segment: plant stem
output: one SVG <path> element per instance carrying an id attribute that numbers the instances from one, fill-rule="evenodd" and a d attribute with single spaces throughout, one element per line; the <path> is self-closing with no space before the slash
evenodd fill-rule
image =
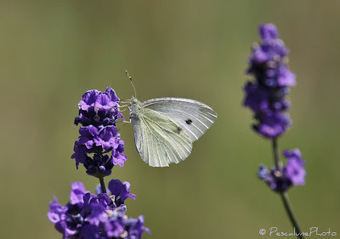
<path id="1" fill-rule="evenodd" d="M 299 226 L 293 211 L 293 209 L 290 203 L 290 201 L 286 192 L 281 192 L 279 193 L 280 195 L 285 209 L 287 213 L 293 227 L 296 232 L 297 236 L 299 239 L 303 239 L 304 238 L 302 234 Z M 277 170 L 281 172 L 282 170 L 282 163 L 279 158 L 277 139 L 278 138 L 274 138 L 272 141 L 273 152 L 275 165 L 276 169 Z"/>
<path id="2" fill-rule="evenodd" d="M 106 193 L 106 189 L 104 181 L 104 179 L 105 178 L 101 177 L 98 179 L 100 180 L 101 190 L 102 193 Z"/>
<path id="3" fill-rule="evenodd" d="M 277 170 L 279 170 L 280 171 L 282 166 L 282 162 L 281 164 L 279 157 L 278 150 L 277 138 L 274 138 L 273 137 L 272 142 L 274 161 L 276 169 Z"/>
<path id="4" fill-rule="evenodd" d="M 303 239 L 304 237 L 302 235 L 300 228 L 298 224 L 295 216 L 291 205 L 288 196 L 289 195 L 285 192 L 281 192 L 280 195 L 286 211 L 293 226 L 297 234 L 297 236 L 298 238 Z"/>

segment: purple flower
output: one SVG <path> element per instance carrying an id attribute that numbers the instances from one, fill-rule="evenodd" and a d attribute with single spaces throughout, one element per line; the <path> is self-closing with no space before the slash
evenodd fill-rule
<path id="1" fill-rule="evenodd" d="M 259 121 L 255 124 L 253 124 L 253 129 L 260 134 L 265 137 L 270 138 L 275 137 L 284 133 L 291 122 L 289 118 L 289 115 L 283 114 L 280 112 L 270 112 L 270 111 L 264 114 L 258 114 L 254 117 Z"/>
<path id="2" fill-rule="evenodd" d="M 278 39 L 278 32 L 274 24 L 265 24 L 260 26 L 259 33 L 262 41 L 260 45 L 255 46 L 249 59 L 249 67 L 246 73 L 253 75 L 255 79 L 255 82 L 247 82 L 244 88 L 245 94 L 243 105 L 254 111 L 256 123 L 253 125 L 253 129 L 258 133 L 263 136 L 270 139 L 275 138 L 281 135 L 287 130 L 291 123 L 289 115 L 284 112 L 290 107 L 290 103 L 284 98 L 289 92 L 289 87 L 295 86 L 295 76 L 288 68 L 286 63 L 287 59 L 288 50 L 285 46 L 282 40 Z"/>
<path id="3" fill-rule="evenodd" d="M 85 160 L 88 158 L 86 150 L 86 147 L 79 142 L 79 140 L 75 142 L 74 148 L 74 152 L 71 158 L 74 158 L 76 162 L 76 167 L 78 170 L 79 163 L 85 163 Z"/>
<path id="4" fill-rule="evenodd" d="M 265 25 L 261 25 L 259 29 L 259 33 L 261 38 L 265 41 L 269 41 L 274 40 L 278 37 L 278 32 L 275 25 L 271 24 L 267 24 Z"/>
<path id="5" fill-rule="evenodd" d="M 114 165 L 124 166 L 124 163 L 127 159 L 123 153 L 124 149 L 124 142 L 120 138 L 120 134 L 117 133 L 116 120 L 123 117 L 119 111 L 119 99 L 113 89 L 108 87 L 104 93 L 96 90 L 91 90 L 85 93 L 79 103 L 79 115 L 75 120 L 76 124 L 80 123 L 83 125 L 79 130 L 80 135 L 74 146 L 74 153 L 71 158 L 75 159 L 77 169 L 80 163 L 85 165 L 88 174 L 98 177 L 109 176 Z"/>
<path id="6" fill-rule="evenodd" d="M 278 192 L 283 192 L 288 190 L 291 186 L 298 185 L 305 185 L 305 179 L 306 171 L 303 167 L 305 163 L 302 158 L 301 153 L 298 149 L 295 149 L 290 151 L 284 151 L 283 155 L 287 160 L 287 164 L 280 169 L 273 167 L 270 172 L 265 165 L 261 165 L 258 172 L 258 177 L 265 182 L 266 182 L 271 189 Z"/>
<path id="7" fill-rule="evenodd" d="M 144 218 L 143 216 L 139 216 L 137 219 L 131 218 L 129 220 L 129 218 L 125 220 L 125 224 L 126 224 L 128 228 L 127 233 L 129 239 L 140 239 L 144 231 L 148 232 L 150 235 L 151 231 L 149 228 L 144 227 Z"/>
<path id="8" fill-rule="evenodd" d="M 244 90 L 246 93 L 246 97 L 244 101 L 244 106 L 248 107 L 252 110 L 256 112 L 264 112 L 268 111 L 270 106 L 269 103 L 269 97 L 268 92 L 267 90 L 252 82 L 247 82 L 247 83 L 244 88 Z"/>
<path id="9" fill-rule="evenodd" d="M 79 131 L 80 135 L 78 139 L 77 145 L 81 145 L 85 146 L 86 149 L 85 149 L 87 153 L 91 153 L 100 151 L 105 152 L 112 151 L 112 149 L 117 149 L 119 146 L 119 144 L 124 144 L 120 142 L 120 136 L 117 132 L 117 128 L 114 126 L 108 126 L 104 127 L 102 126 L 96 127 L 92 125 L 88 125 L 90 126 L 85 126 L 80 128 Z"/>
<path id="10" fill-rule="evenodd" d="M 55 228 L 62 234 L 64 239 L 90 239 L 97 238 L 102 239 L 123 238 L 134 239 L 141 238 L 143 233 L 146 232 L 150 233 L 150 230 L 144 226 L 144 221 L 142 215 L 136 219 L 125 216 L 126 208 L 124 204 L 117 205 L 111 197 L 104 193 L 96 195 L 86 192 L 84 187 L 81 182 L 72 183 L 72 188 L 70 198 L 71 201 L 65 205 L 60 205 L 56 198 L 50 204 L 50 210 L 48 213 L 48 217 L 51 222 L 55 224 Z M 126 198 L 130 197 L 134 198 L 135 196 L 129 193 L 129 183 L 126 182 L 122 183 L 118 180 L 114 180 L 111 184 L 111 188 L 116 194 L 114 198 L 126 199 Z M 120 203 L 125 202 L 122 199 Z"/>
<path id="11" fill-rule="evenodd" d="M 123 182 L 123 184 L 120 180 L 116 179 L 116 180 L 114 179 L 110 181 L 108 185 L 108 188 L 111 193 L 111 194 L 115 196 L 115 202 L 117 206 L 119 206 L 124 203 L 125 200 L 130 197 L 133 199 L 137 199 L 135 195 L 130 193 L 130 183 L 126 182 Z"/>
<path id="12" fill-rule="evenodd" d="M 305 183 L 305 179 L 306 171 L 304 168 L 305 163 L 302 157 L 301 153 L 299 149 L 295 149 L 291 151 L 284 151 L 284 153 L 283 153 L 287 160 L 287 164 L 285 169 L 285 173 L 287 176 L 291 181 L 293 185 L 304 185 Z"/>
<path id="13" fill-rule="evenodd" d="M 70 238 L 74 236 L 76 237 L 84 222 L 84 218 L 80 214 L 82 208 L 84 204 L 82 200 L 79 200 L 80 197 L 86 193 L 83 191 L 84 187 L 81 182 L 77 182 L 72 184 L 72 188 L 70 198 L 72 202 L 64 206 L 59 204 L 56 198 L 50 204 L 50 210 L 48 213 L 48 217 L 53 224 L 54 222 L 56 230 L 63 234 L 63 238 Z"/>
<path id="14" fill-rule="evenodd" d="M 83 197 L 85 194 L 86 193 L 85 188 L 82 182 L 76 182 L 72 183 L 71 187 L 70 200 L 72 204 L 76 204 L 83 203 Z"/>
<path id="15" fill-rule="evenodd" d="M 116 146 L 114 150 L 112 152 L 112 163 L 115 165 L 120 165 L 118 166 L 123 167 L 124 165 L 124 163 L 127 159 L 126 155 L 123 154 L 124 150 L 124 141 L 120 139 L 120 135 L 118 133 L 115 138 L 116 142 L 115 146 Z"/>
<path id="16" fill-rule="evenodd" d="M 57 199 L 55 196 L 54 199 L 51 203 L 50 201 L 50 210 L 47 215 L 49 219 L 52 223 L 56 223 L 62 220 L 63 216 L 67 211 L 67 206 L 63 206 L 59 204 Z"/>
<path id="17" fill-rule="evenodd" d="M 137 198 L 134 194 L 130 193 L 130 184 L 116 179 L 109 182 L 107 193 L 104 181 L 104 176 L 110 175 L 114 165 L 119 165 L 123 167 L 127 157 L 123 154 L 124 150 L 124 143 L 117 131 L 116 122 L 118 118 L 123 118 L 119 111 L 119 99 L 111 88 L 108 87 L 105 92 L 94 90 L 89 91 L 84 94 L 79 104 L 79 115 L 75 120 L 75 124 L 82 124 L 79 130 L 80 135 L 74 146 L 74 154 L 70 157 L 75 159 L 76 167 L 81 163 L 86 169 L 87 174 L 99 178 L 100 182 L 100 190 L 97 190 L 97 194 L 92 194 L 85 190 L 84 185 L 80 182 L 76 182 L 71 184 L 70 202 L 65 205 L 60 205 L 56 197 L 50 204 L 50 209 L 47 215 L 49 219 L 55 226 L 56 230 L 62 234 L 64 239 L 119 239 L 123 238 L 130 239 L 139 239 L 145 231 L 150 233 L 150 230 L 144 226 L 144 221 L 142 216 L 136 218 L 130 218 L 125 215 L 127 208 L 124 203 L 127 198 Z"/>
<path id="18" fill-rule="evenodd" d="M 118 145 L 116 145 L 117 139 L 116 141 L 116 136 L 120 137 L 119 136 L 119 134 L 117 134 L 117 128 L 113 126 L 107 126 L 105 127 L 100 129 L 100 130 L 94 139 L 94 142 L 97 147 L 101 147 L 102 151 L 106 152 L 118 147 Z"/>
<path id="19" fill-rule="evenodd" d="M 97 126 L 100 125 L 104 125 L 114 124 L 118 118 L 123 118 L 122 114 L 119 111 L 119 99 L 113 89 L 107 86 L 106 92 L 102 92 L 97 90 L 89 90 L 82 96 L 82 100 L 78 103 L 79 109 L 79 116 L 75 118 L 75 123 L 77 126 L 80 122 L 83 126 L 93 125 Z"/>

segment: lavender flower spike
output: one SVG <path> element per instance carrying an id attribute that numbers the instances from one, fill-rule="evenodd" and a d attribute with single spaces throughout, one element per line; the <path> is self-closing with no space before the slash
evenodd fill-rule
<path id="1" fill-rule="evenodd" d="M 291 124 L 290 116 L 284 112 L 289 109 L 290 103 L 284 98 L 289 92 L 289 87 L 295 86 L 295 75 L 288 69 L 287 62 L 288 49 L 285 46 L 282 40 L 278 38 L 278 32 L 274 24 L 265 24 L 260 26 L 259 31 L 260 37 L 262 41 L 260 44 L 253 47 L 252 54 L 249 59 L 249 67 L 246 74 L 253 75 L 255 82 L 251 81 L 247 82 L 244 88 L 246 95 L 243 104 L 254 112 L 254 117 L 256 121 L 252 128 L 259 134 L 270 139 L 275 138 L 283 134 Z"/>
<path id="2" fill-rule="evenodd" d="M 119 111 L 119 99 L 113 89 L 108 87 L 105 92 L 94 90 L 86 91 L 78 105 L 79 109 L 79 116 L 75 118 L 75 125 L 81 124 L 79 131 L 80 135 L 74 145 L 74 153 L 71 158 L 75 159 L 77 170 L 80 163 L 83 164 L 88 175 L 94 176 L 99 179 L 100 185 L 97 189 L 97 194 L 92 194 L 86 190 L 82 182 L 74 182 L 71 187 L 70 200 L 66 205 L 60 205 L 56 197 L 50 204 L 50 209 L 47 215 L 49 219 L 54 225 L 57 231 L 61 233 L 63 239 L 141 239 L 144 232 L 152 233 L 149 229 L 144 226 L 144 219 L 142 215 L 137 218 L 130 218 L 125 215 L 127 208 L 124 203 L 129 198 L 137 198 L 134 194 L 130 193 L 130 186 L 129 182 L 122 182 L 117 179 L 110 181 L 107 189 L 104 181 L 104 177 L 110 175 L 114 165 L 119 165 L 123 167 L 127 157 L 123 154 L 124 150 L 124 143 L 117 131 L 116 123 L 118 118 L 124 118 Z"/>
<path id="3" fill-rule="evenodd" d="M 255 123 L 251 126 L 255 132 L 271 141 L 273 153 L 274 167 L 268 169 L 265 165 L 261 165 L 258 171 L 258 177 L 268 185 L 272 190 L 280 195 L 285 209 L 295 231 L 296 230 L 299 238 L 303 239 L 303 237 L 289 201 L 286 191 L 293 185 L 303 185 L 305 181 L 306 170 L 304 168 L 305 163 L 302 158 L 300 151 L 296 149 L 289 151 L 284 151 L 283 156 L 288 160 L 285 166 L 279 158 L 278 141 L 278 137 L 284 134 L 291 124 L 291 120 L 287 111 L 290 107 L 290 102 L 285 97 L 290 91 L 290 87 L 296 86 L 295 75 L 288 68 L 287 61 L 288 50 L 285 46 L 283 41 L 279 38 L 279 34 L 275 25 L 271 24 L 264 24 L 259 26 L 259 33 L 261 40 L 259 44 L 254 46 L 249 60 L 248 75 L 252 75 L 254 79 L 246 83 L 244 87 L 245 97 L 243 103 L 244 106 L 250 108 L 254 113 Z"/>
<path id="4" fill-rule="evenodd" d="M 94 90 L 86 91 L 78 105 L 79 107 L 79 116 L 75 118 L 75 125 L 81 124 L 82 126 L 79 130 L 80 135 L 74 146 L 74 153 L 71 158 L 75 159 L 77 169 L 79 164 L 83 164 L 87 170 L 87 174 L 95 176 L 99 178 L 110 175 L 114 165 L 124 166 L 124 163 L 127 159 L 123 153 L 124 149 L 124 141 L 120 139 L 120 135 L 117 131 L 116 122 L 118 118 L 123 118 L 122 114 L 119 111 L 119 99 L 112 88 L 108 87 L 105 92 Z"/>

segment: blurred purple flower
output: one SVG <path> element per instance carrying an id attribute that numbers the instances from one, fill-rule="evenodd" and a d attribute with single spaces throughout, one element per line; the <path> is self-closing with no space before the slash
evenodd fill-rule
<path id="1" fill-rule="evenodd" d="M 253 129 L 257 132 L 261 134 L 263 136 L 269 138 L 283 134 L 290 123 L 289 115 L 283 114 L 280 112 L 273 112 L 269 111 L 266 113 L 260 114 L 256 114 L 255 119 L 262 123 L 253 125 Z"/>
<path id="2" fill-rule="evenodd" d="M 254 111 L 256 123 L 253 125 L 253 129 L 258 133 L 263 136 L 270 139 L 275 138 L 283 134 L 291 124 L 288 114 L 284 113 L 290 106 L 289 102 L 284 97 L 290 92 L 288 87 L 295 86 L 295 76 L 287 67 L 287 59 L 288 50 L 285 46 L 282 40 L 278 39 L 278 32 L 274 24 L 265 24 L 260 26 L 259 33 L 262 41 L 260 45 L 254 46 L 252 53 L 249 59 L 249 67 L 246 73 L 253 75 L 255 79 L 255 82 L 248 81 L 244 87 L 245 95 L 243 105 Z"/>
<path id="3" fill-rule="evenodd" d="M 128 182 L 122 183 L 118 180 L 113 180 L 112 185 L 118 185 L 119 190 L 113 189 L 116 194 L 112 193 L 111 198 L 106 194 L 102 193 L 95 195 L 86 192 L 82 183 L 80 182 L 73 183 L 70 198 L 71 202 L 70 202 L 64 206 L 59 204 L 56 198 L 50 204 L 50 210 L 48 213 L 48 217 L 51 222 L 55 224 L 55 228 L 62 234 L 64 239 L 91 239 L 95 238 L 106 239 L 118 238 L 139 239 L 145 231 L 150 233 L 150 230 L 144 226 L 144 221 L 141 215 L 137 219 L 129 218 L 125 215 L 126 207 L 124 204 L 117 205 L 112 198 L 122 198 L 135 197 L 134 195 L 129 193 L 129 186 Z M 123 203 L 124 199 L 120 202 Z"/>
<path id="4" fill-rule="evenodd" d="M 293 185 L 304 185 L 305 183 L 305 179 L 306 171 L 304 168 L 305 163 L 302 157 L 301 153 L 299 149 L 295 149 L 291 151 L 284 151 L 283 155 L 285 156 L 287 160 L 287 164 L 285 169 L 285 173 L 287 176 L 291 181 Z"/>
<path id="5" fill-rule="evenodd" d="M 292 186 L 301 185 L 305 185 L 305 179 L 306 171 L 304 168 L 305 163 L 302 157 L 301 153 L 299 149 L 295 149 L 290 151 L 284 151 L 283 155 L 284 155 L 288 163 L 281 169 L 277 169 L 273 167 L 270 172 L 265 165 L 261 165 L 258 172 L 258 177 L 262 180 L 267 183 L 272 190 L 279 192 L 283 192 L 288 190 Z"/>

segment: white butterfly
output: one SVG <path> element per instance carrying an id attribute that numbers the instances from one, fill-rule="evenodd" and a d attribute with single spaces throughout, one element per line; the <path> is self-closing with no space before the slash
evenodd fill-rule
<path id="1" fill-rule="evenodd" d="M 217 115 L 210 107 L 200 102 L 194 100 L 181 98 L 159 98 L 148 100 L 144 102 L 140 102 L 136 97 L 132 97 L 129 108 L 130 114 L 130 119 L 133 125 L 135 144 L 137 150 L 144 162 L 153 167 L 165 167 L 172 163 L 178 163 L 186 159 L 190 154 L 192 150 L 192 143 L 200 138 L 213 123 L 216 119 Z"/>

